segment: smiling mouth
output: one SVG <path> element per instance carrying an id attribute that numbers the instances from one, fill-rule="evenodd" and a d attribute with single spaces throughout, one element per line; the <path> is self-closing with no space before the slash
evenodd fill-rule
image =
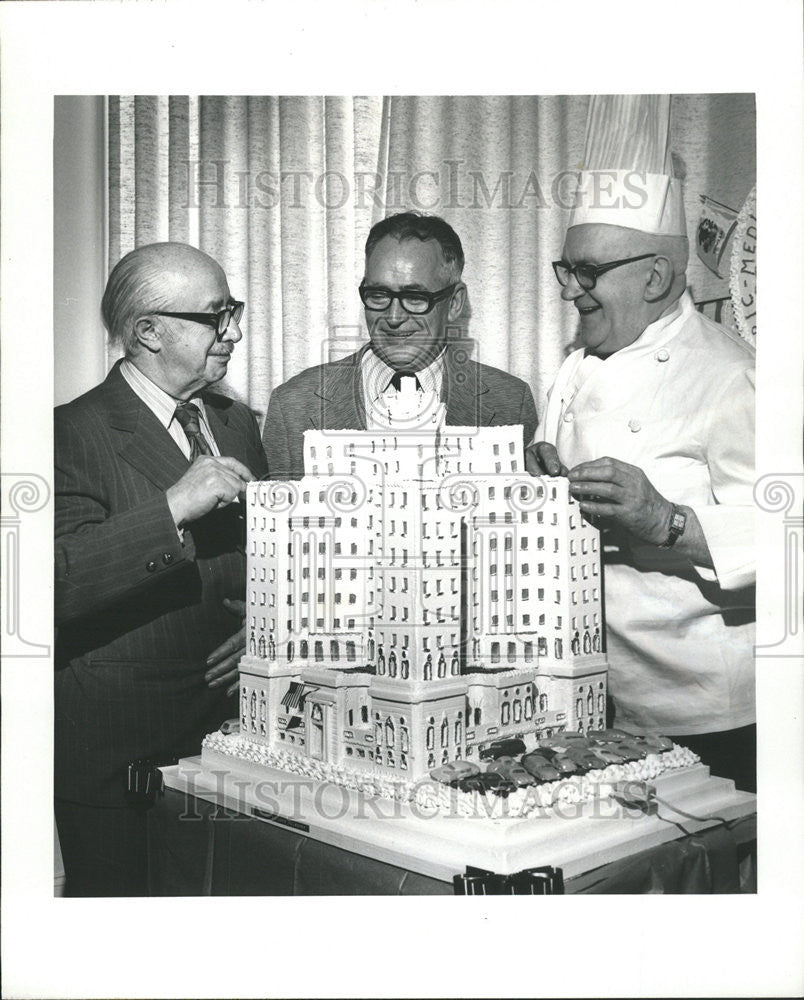
<path id="1" fill-rule="evenodd" d="M 588 315 L 595 312 L 599 310 L 600 306 L 596 305 L 592 306 L 576 306 L 579 313 L 582 316 Z"/>
<path id="2" fill-rule="evenodd" d="M 388 340 L 404 340 L 414 336 L 420 332 L 418 329 L 414 330 L 394 329 L 385 329 L 380 331 L 382 337 Z"/>

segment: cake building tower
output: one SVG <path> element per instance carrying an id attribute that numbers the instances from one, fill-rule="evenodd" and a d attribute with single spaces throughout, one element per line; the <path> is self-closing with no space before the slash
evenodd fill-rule
<path id="1" fill-rule="evenodd" d="M 409 418 L 409 399 L 388 409 L 388 429 L 368 431 L 308 431 L 305 435 L 305 475 L 299 482 L 253 482 L 248 489 L 247 651 L 240 663 L 240 732 L 254 742 L 345 767 L 378 769 L 384 774 L 414 781 L 447 760 L 477 758 L 484 746 L 503 737 L 552 734 L 565 728 L 584 732 L 605 727 L 606 682 L 598 532 L 583 519 L 564 478 L 533 478 L 525 472 L 521 427 L 446 427 L 443 403 L 431 398 L 426 423 Z"/>

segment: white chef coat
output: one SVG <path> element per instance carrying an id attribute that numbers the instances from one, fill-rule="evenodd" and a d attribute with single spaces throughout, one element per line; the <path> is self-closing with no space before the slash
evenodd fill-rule
<path id="1" fill-rule="evenodd" d="M 604 586 L 610 694 L 615 698 L 618 724 L 673 734 L 696 734 L 726 730 L 754 723 L 755 564 L 753 486 L 755 479 L 754 428 L 754 350 L 737 336 L 699 314 L 686 292 L 674 310 L 648 327 L 636 342 L 605 359 L 584 358 L 584 350 L 575 351 L 561 366 L 535 439 L 553 443 L 566 467 L 608 456 L 641 468 L 657 490 L 668 500 L 691 507 L 698 517 L 712 557 L 714 570 L 695 566 L 673 549 L 617 544 L 604 536 Z"/>

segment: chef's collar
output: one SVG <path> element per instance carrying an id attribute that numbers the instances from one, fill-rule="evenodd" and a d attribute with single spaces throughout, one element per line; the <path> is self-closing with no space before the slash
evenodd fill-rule
<path id="1" fill-rule="evenodd" d="M 694 308 L 689 291 L 685 290 L 669 311 L 647 326 L 641 335 L 629 345 L 607 355 L 600 355 L 587 349 L 583 352 L 585 357 L 596 357 L 603 361 L 632 349 L 656 346 L 657 341 L 666 339 L 663 334 L 671 324 Z"/>

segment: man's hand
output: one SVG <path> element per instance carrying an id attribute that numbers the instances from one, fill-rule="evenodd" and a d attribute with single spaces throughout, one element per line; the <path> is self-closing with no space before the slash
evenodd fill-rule
<path id="1" fill-rule="evenodd" d="M 609 527 L 623 528 L 637 541 L 658 546 L 667 541 L 672 504 L 657 492 L 640 468 L 609 457 L 604 458 L 580 464 L 568 472 L 571 492 L 586 515 L 604 518 Z"/>
<path id="2" fill-rule="evenodd" d="M 202 455 L 198 457 L 180 479 L 166 491 L 169 508 L 177 528 L 196 520 L 212 510 L 232 502 L 244 489 L 247 483 L 254 478 L 247 467 L 234 458 Z"/>
<path id="3" fill-rule="evenodd" d="M 524 453 L 527 472 L 533 476 L 550 475 L 548 476 L 564 476 L 568 475 L 568 469 L 560 460 L 556 449 L 552 444 L 543 441 L 530 444 Z"/>
<path id="4" fill-rule="evenodd" d="M 238 673 L 237 666 L 246 644 L 245 611 L 245 602 L 240 600 L 223 599 L 224 607 L 234 615 L 239 615 L 243 623 L 241 629 L 233 635 L 211 653 L 206 660 L 208 669 L 205 675 L 205 680 L 210 688 L 222 687 L 225 683 L 229 685 L 226 692 L 227 696 L 237 691 L 238 687 Z"/>

